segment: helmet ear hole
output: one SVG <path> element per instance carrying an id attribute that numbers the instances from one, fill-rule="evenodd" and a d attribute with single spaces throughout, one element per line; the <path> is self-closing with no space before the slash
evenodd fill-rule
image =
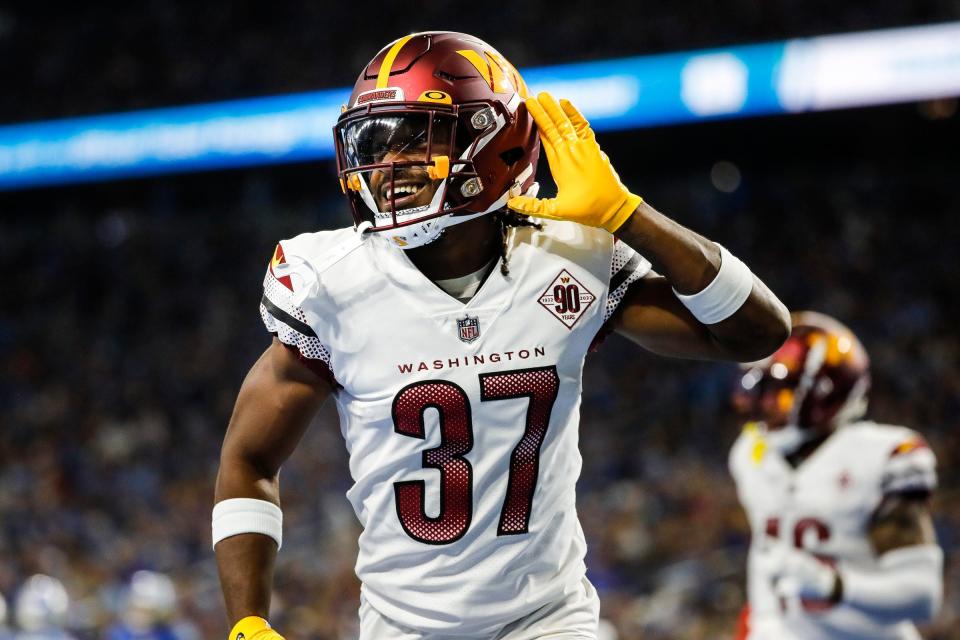
<path id="1" fill-rule="evenodd" d="M 509 149 L 499 154 L 501 159 L 508 168 L 511 167 L 525 155 L 524 149 L 519 146 Z"/>

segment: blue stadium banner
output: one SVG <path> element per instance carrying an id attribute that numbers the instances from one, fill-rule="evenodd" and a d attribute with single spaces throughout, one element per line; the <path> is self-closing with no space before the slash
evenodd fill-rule
<path id="1" fill-rule="evenodd" d="M 573 101 L 600 132 L 714 119 L 821 110 L 928 99 L 960 95 L 960 22 L 929 26 L 825 36 L 779 42 L 524 69 L 522 73 L 533 92 L 546 90 Z M 169 173 L 327 159 L 333 156 L 332 127 L 350 90 L 348 88 L 16 125 L 0 126 L 0 190 Z"/>

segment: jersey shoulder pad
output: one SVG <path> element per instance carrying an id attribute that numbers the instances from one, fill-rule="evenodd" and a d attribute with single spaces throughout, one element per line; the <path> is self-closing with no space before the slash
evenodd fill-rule
<path id="1" fill-rule="evenodd" d="M 915 431 L 903 428 L 904 433 L 898 437 L 894 445 L 889 449 L 882 479 L 882 488 L 884 493 L 932 493 L 937 487 L 936 456 L 922 435 Z"/>
<path id="2" fill-rule="evenodd" d="M 933 491 L 937 486 L 936 457 L 932 450 L 921 434 L 907 427 L 874 423 L 865 421 L 845 428 L 855 430 L 861 444 L 855 448 L 859 451 L 874 450 L 881 466 L 881 489 L 883 493 L 928 493 Z"/>
<path id="3" fill-rule="evenodd" d="M 316 330 L 317 313 L 310 311 L 321 289 L 319 284 L 322 274 L 360 245 L 360 237 L 350 228 L 302 234 L 279 242 L 268 264 L 264 279 L 260 310 L 261 317 L 268 332 L 276 336 L 279 341 L 297 351 L 301 360 L 323 377 L 334 383 L 330 350 Z"/>
<path id="4" fill-rule="evenodd" d="M 278 244 L 283 248 L 287 260 L 289 264 L 308 263 L 315 274 L 321 274 L 340 261 L 363 243 L 363 237 L 355 232 L 352 227 L 304 233 L 289 239 L 283 240 Z"/>
<path id="5" fill-rule="evenodd" d="M 305 307 L 322 303 L 317 298 L 321 292 L 320 281 L 325 273 L 334 268 L 361 246 L 364 239 L 351 228 L 344 228 L 335 230 L 306 233 L 279 242 L 270 261 L 264 283 L 265 296 L 279 304 L 289 293 L 290 301 L 296 306 Z M 286 291 L 281 290 L 277 285 L 281 285 Z"/>
<path id="6" fill-rule="evenodd" d="M 513 244 L 531 244 L 551 253 L 562 255 L 575 260 L 579 255 L 594 256 L 599 252 L 608 251 L 612 240 L 610 234 L 602 230 L 569 221 L 547 219 L 531 218 L 531 221 L 539 225 L 540 229 L 533 227 L 517 227 L 513 235 Z"/>
<path id="7" fill-rule="evenodd" d="M 533 218 L 542 228 L 538 230 L 532 227 L 518 227 L 513 236 L 512 245 L 529 244 L 587 267 L 596 264 L 598 274 L 602 275 L 604 280 L 612 282 L 617 275 L 625 276 L 636 272 L 636 277 L 640 277 L 650 270 L 651 264 L 625 243 L 619 240 L 605 230 L 579 224 L 574 222 Z"/>

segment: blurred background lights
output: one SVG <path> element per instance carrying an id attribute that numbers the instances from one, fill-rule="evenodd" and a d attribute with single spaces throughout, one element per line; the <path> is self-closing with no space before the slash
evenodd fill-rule
<path id="1" fill-rule="evenodd" d="M 727 161 L 718 161 L 712 167 L 710 173 L 710 179 L 714 187 L 718 190 L 724 193 L 731 193 L 737 190 L 741 183 L 741 174 L 739 168 L 731 162 Z"/>
<path id="2" fill-rule="evenodd" d="M 841 336 L 838 340 L 837 348 L 840 354 L 844 354 L 850 351 L 852 345 L 852 341 L 847 336 Z"/>
<path id="3" fill-rule="evenodd" d="M 762 377 L 762 371 L 758 368 L 754 367 L 747 371 L 741 379 L 741 384 L 744 389 L 748 391 L 753 389 Z"/>
<path id="4" fill-rule="evenodd" d="M 747 99 L 748 70 L 744 62 L 730 52 L 693 56 L 681 71 L 681 96 L 685 105 L 695 114 L 701 117 L 735 113 L 742 109 Z"/>

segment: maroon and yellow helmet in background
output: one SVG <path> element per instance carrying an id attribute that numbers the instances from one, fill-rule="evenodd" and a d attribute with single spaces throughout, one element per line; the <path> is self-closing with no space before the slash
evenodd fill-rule
<path id="1" fill-rule="evenodd" d="M 792 313 L 793 330 L 790 337 L 776 352 L 764 360 L 742 365 L 739 383 L 734 393 L 734 406 L 751 419 L 758 421 L 764 430 L 766 439 L 777 448 L 787 454 L 811 438 L 831 432 L 835 428 L 863 416 L 867 406 L 867 394 L 870 385 L 869 358 L 864 348 L 853 332 L 840 322 L 824 314 L 810 311 Z"/>
<path id="2" fill-rule="evenodd" d="M 492 46 L 470 35 L 451 32 L 425 32 L 402 37 L 381 50 L 361 73 L 334 130 L 340 184 L 351 203 L 355 224 L 389 236 L 399 247 L 410 248 L 434 241 L 446 227 L 505 207 L 506 200 L 513 195 L 534 194 L 539 142 L 536 127 L 523 102 L 528 90 L 515 68 Z"/>

